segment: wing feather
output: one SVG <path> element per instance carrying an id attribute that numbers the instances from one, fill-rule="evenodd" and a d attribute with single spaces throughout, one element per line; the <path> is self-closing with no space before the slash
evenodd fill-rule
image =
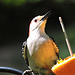
<path id="1" fill-rule="evenodd" d="M 22 55 L 28 66 L 29 66 L 27 54 L 27 41 L 25 41 L 24 43 L 23 41 L 22 48 Z"/>
<path id="2" fill-rule="evenodd" d="M 54 49 L 58 58 L 59 58 L 59 50 L 57 45 L 54 39 L 55 38 L 49 37 L 52 39 L 52 43 L 54 47 Z"/>

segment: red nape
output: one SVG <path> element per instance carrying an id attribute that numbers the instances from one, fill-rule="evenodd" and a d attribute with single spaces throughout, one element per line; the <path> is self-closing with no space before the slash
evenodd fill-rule
<path id="1" fill-rule="evenodd" d="M 32 22 L 31 20 L 30 25 Z"/>
<path id="2" fill-rule="evenodd" d="M 29 37 L 30 35 L 30 28 L 29 30 Z"/>
<path id="3" fill-rule="evenodd" d="M 30 25 L 29 26 L 29 37 L 30 35 Z M 30 24 L 32 23 L 32 22 L 31 20 Z"/>

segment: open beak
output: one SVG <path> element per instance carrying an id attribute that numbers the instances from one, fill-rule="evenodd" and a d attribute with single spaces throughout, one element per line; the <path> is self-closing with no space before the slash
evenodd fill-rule
<path id="1" fill-rule="evenodd" d="M 51 11 L 48 11 L 43 17 L 40 21 L 43 21 L 48 18 L 51 13 Z"/>

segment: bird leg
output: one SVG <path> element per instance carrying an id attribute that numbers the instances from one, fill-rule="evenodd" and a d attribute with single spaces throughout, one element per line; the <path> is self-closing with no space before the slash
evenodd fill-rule
<path id="1" fill-rule="evenodd" d="M 25 74 L 31 75 L 29 73 L 33 72 L 31 71 L 33 70 L 25 70 L 22 75 L 27 75 Z"/>

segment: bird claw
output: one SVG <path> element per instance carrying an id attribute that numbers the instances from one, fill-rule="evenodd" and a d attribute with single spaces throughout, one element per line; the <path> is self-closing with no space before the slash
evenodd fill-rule
<path id="1" fill-rule="evenodd" d="M 33 72 L 31 71 L 33 70 L 25 70 L 22 75 L 27 75 L 25 74 L 31 75 L 29 73 Z"/>

